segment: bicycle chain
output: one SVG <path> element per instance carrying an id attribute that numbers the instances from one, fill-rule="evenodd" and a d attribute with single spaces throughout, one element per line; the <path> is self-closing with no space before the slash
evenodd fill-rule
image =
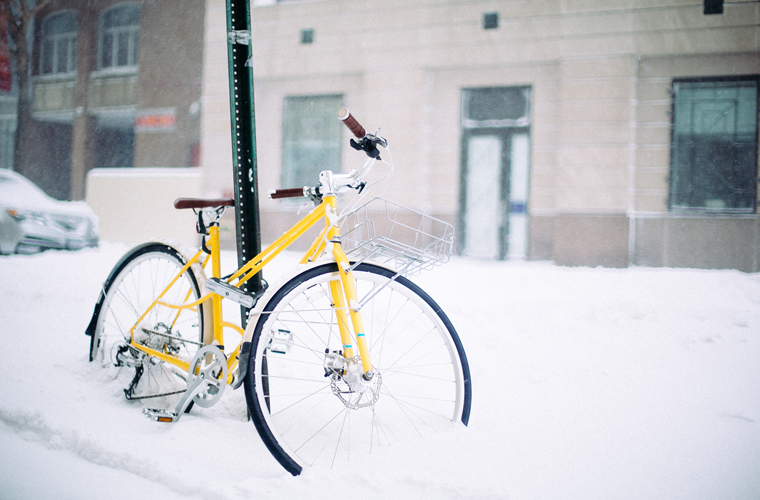
<path id="1" fill-rule="evenodd" d="M 180 394 L 186 392 L 186 389 L 174 392 L 162 393 L 154 395 L 144 396 L 138 396 L 136 397 L 132 396 L 128 396 L 127 399 L 130 400 L 139 400 L 146 399 L 155 398 L 173 395 Z"/>
<path id="2" fill-rule="evenodd" d="M 140 378 L 142 377 L 144 369 L 143 365 L 138 365 L 140 366 L 135 367 L 135 374 L 128 388 L 124 389 L 125 398 L 130 401 L 134 400 L 138 400 L 162 397 L 184 393 L 187 389 L 176 391 L 145 396 L 135 396 L 132 394 Z"/>
<path id="3" fill-rule="evenodd" d="M 189 343 L 194 344 L 200 346 L 206 345 L 201 342 L 192 341 L 181 337 L 178 337 L 146 328 L 142 328 L 143 331 L 150 334 L 153 334 L 165 337 L 185 343 Z"/>

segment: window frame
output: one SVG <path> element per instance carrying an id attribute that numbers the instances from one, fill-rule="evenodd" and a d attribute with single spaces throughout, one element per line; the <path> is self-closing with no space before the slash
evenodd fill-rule
<path id="1" fill-rule="evenodd" d="M 467 250 L 467 215 L 468 199 L 470 138 L 481 136 L 495 136 L 499 138 L 502 146 L 499 186 L 499 198 L 501 219 L 494 222 L 497 226 L 499 247 L 496 258 L 503 260 L 515 255 L 509 247 L 514 228 L 514 219 L 510 220 L 513 215 L 525 214 L 527 222 L 525 232 L 525 259 L 529 256 L 531 191 L 530 184 L 532 166 L 530 158 L 533 150 L 532 118 L 533 102 L 535 95 L 534 87 L 530 85 L 503 85 L 505 86 L 463 87 L 460 93 L 460 157 L 457 220 L 458 227 L 457 250 L 458 255 L 464 255 Z M 493 92 L 520 92 L 524 100 L 524 112 L 519 118 L 487 119 L 478 120 L 471 115 L 471 98 L 480 91 Z M 526 135 L 528 139 L 527 181 L 525 199 L 513 198 L 512 180 L 513 136 Z"/>
<path id="2" fill-rule="evenodd" d="M 77 65 L 77 49 L 78 27 L 79 18 L 76 10 L 67 9 L 53 12 L 45 16 L 41 23 L 40 36 L 40 42 L 39 65 L 38 69 L 40 77 L 51 78 L 70 77 L 76 75 Z M 49 23 L 52 18 L 60 16 L 70 16 L 74 18 L 74 30 L 69 32 L 51 35 L 45 33 L 48 21 Z M 59 51 L 59 45 L 61 42 L 68 43 L 67 52 L 68 66 L 66 71 L 57 71 Z M 45 63 L 47 54 L 46 43 L 52 39 L 53 45 L 51 66 L 53 71 L 45 72 Z"/>
<path id="3" fill-rule="evenodd" d="M 141 5 L 136 2 L 123 2 L 111 6 L 101 12 L 99 16 L 98 33 L 97 70 L 98 74 L 127 73 L 131 74 L 137 72 L 139 51 L 139 40 L 141 28 L 141 24 L 139 19 L 142 12 Z M 138 23 L 132 25 L 109 28 L 105 28 L 105 19 L 107 14 L 115 10 L 130 6 L 135 7 L 138 12 Z M 124 65 L 118 65 L 118 35 L 125 33 L 129 35 L 127 52 L 128 64 Z M 112 48 L 115 46 L 117 50 L 112 50 L 111 59 L 111 65 L 107 66 L 103 66 L 103 54 L 105 42 L 105 38 L 107 34 L 113 35 Z"/>
<path id="4" fill-rule="evenodd" d="M 752 215 L 757 213 L 758 201 L 758 182 L 760 178 L 760 168 L 757 164 L 760 160 L 760 103 L 760 74 L 748 74 L 746 75 L 737 75 L 683 78 L 674 78 L 669 89 L 671 96 L 670 118 L 671 116 L 670 131 L 668 185 L 668 196 L 667 200 L 668 210 L 673 213 L 690 214 L 739 215 Z M 675 90 L 677 84 L 690 83 L 715 83 L 748 82 L 754 81 L 756 86 L 755 107 L 754 161 L 754 171 L 752 187 L 754 191 L 751 206 L 746 208 L 685 206 L 676 204 L 675 196 L 676 186 L 675 164 L 676 132 L 676 104 L 677 96 Z"/>

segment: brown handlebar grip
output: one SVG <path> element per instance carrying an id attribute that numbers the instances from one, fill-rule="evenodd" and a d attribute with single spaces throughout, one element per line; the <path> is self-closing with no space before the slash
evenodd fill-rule
<path id="1" fill-rule="evenodd" d="M 366 131 L 350 113 L 346 108 L 340 108 L 337 113 L 338 118 L 341 119 L 346 126 L 352 132 L 354 136 L 361 139 L 366 135 Z"/>
<path id="2" fill-rule="evenodd" d="M 305 196 L 303 187 L 299 188 L 295 188 L 279 189 L 270 192 L 269 197 L 272 199 L 290 198 L 301 197 Z"/>

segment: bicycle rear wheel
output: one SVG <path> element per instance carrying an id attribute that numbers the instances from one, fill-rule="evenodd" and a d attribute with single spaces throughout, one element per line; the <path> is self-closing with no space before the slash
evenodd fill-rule
<path id="1" fill-rule="evenodd" d="M 180 397 L 177 393 L 186 390 L 185 374 L 171 365 L 153 357 L 146 356 L 130 346 L 130 330 L 158 296 L 179 274 L 187 261 L 177 249 L 162 243 L 150 243 L 137 247 L 126 254 L 113 270 L 105 284 L 88 331 L 91 335 L 90 360 L 105 368 L 117 366 L 136 369 L 127 393 L 128 399 L 142 399 L 147 406 L 170 406 Z M 204 341 L 204 310 L 208 305 L 208 301 L 198 307 L 180 310 L 158 305 L 154 306 L 134 329 L 135 341 L 158 351 L 171 354 L 189 362 Z M 204 280 L 203 271 L 192 266 L 181 275 L 162 298 L 163 302 L 171 304 L 189 303 L 199 299 Z M 176 393 L 158 398 L 154 396 L 167 393 Z"/>
<path id="2" fill-rule="evenodd" d="M 295 277 L 278 290 L 264 308 L 253 333 L 248 370 L 245 380 L 248 405 L 258 431 L 273 456 L 293 475 L 299 474 L 303 467 L 336 464 L 391 443 L 416 439 L 451 427 L 457 421 L 468 424 L 471 398 L 470 374 L 464 350 L 454 327 L 440 308 L 425 292 L 408 280 L 387 269 L 369 264 L 361 264 L 353 271 L 375 378 L 370 383 L 354 376 L 359 360 L 345 361 L 329 284 L 340 279 L 335 263 L 315 267 Z"/>

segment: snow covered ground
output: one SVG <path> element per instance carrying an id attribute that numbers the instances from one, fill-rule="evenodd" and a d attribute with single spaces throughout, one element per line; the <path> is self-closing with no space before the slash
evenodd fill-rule
<path id="1" fill-rule="evenodd" d="M 430 441 L 409 443 L 377 451 L 350 470 L 312 469 L 293 479 L 272 459 L 246 416 L 243 391 L 227 391 L 221 403 L 209 409 L 195 409 L 176 424 L 157 424 L 142 416 L 139 405 L 125 401 L 119 382 L 106 379 L 86 361 L 89 339 L 84 334 L 100 284 L 127 247 L 106 243 L 99 249 L 0 258 L 0 337 L 3 341 L 0 368 L 0 499 L 180 498 L 253 499 L 337 498 L 344 495 L 367 499 L 381 498 L 480 499 L 760 499 L 760 275 L 737 272 L 634 268 L 623 270 L 556 267 L 547 263 L 497 263 L 455 258 L 449 264 L 415 278 L 445 309 L 460 333 L 469 358 L 473 379 L 473 407 L 469 428 L 461 426 Z"/>

